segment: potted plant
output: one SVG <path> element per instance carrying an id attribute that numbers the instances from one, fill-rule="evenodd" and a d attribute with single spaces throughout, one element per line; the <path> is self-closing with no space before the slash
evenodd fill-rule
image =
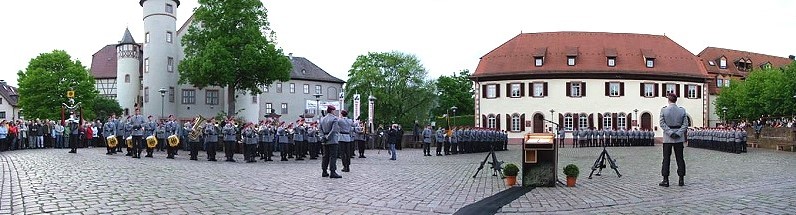
<path id="1" fill-rule="evenodd" d="M 579 173 L 579 170 L 577 166 L 573 164 L 570 164 L 564 167 L 564 173 L 567 177 L 567 187 L 574 187 L 576 183 L 576 179 Z"/>
<path id="2" fill-rule="evenodd" d="M 503 174 L 506 179 L 506 185 L 509 186 L 514 186 L 516 183 L 516 176 L 518 175 L 519 171 L 519 170 L 518 166 L 512 163 L 507 163 L 503 168 Z"/>

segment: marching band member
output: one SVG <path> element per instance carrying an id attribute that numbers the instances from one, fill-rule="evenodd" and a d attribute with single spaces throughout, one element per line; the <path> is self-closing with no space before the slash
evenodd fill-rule
<path id="1" fill-rule="evenodd" d="M 284 122 L 283 121 L 277 129 L 276 132 L 280 149 L 281 161 L 288 161 L 287 156 L 288 158 L 288 146 L 289 142 L 288 135 L 288 130 L 289 129 L 284 126 Z"/>
<path id="2" fill-rule="evenodd" d="M 268 161 L 272 161 L 274 143 L 275 131 L 272 126 L 269 120 L 264 122 L 264 123 L 260 128 L 260 137 L 261 145 L 260 143 L 261 160 Z"/>
<path id="3" fill-rule="evenodd" d="M 169 115 L 168 121 L 165 124 L 166 133 L 166 137 L 173 135 L 177 135 L 178 125 L 173 115 Z M 163 143 L 166 144 L 167 150 L 167 154 L 172 158 L 177 154 L 179 147 L 179 145 L 174 147 L 169 146 L 167 141 Z"/>
<path id="4" fill-rule="evenodd" d="M 445 142 L 445 130 L 441 127 L 439 127 L 436 133 L 436 156 L 442 156 L 442 150 L 443 142 Z"/>
<path id="5" fill-rule="evenodd" d="M 155 134 L 158 141 L 158 146 L 166 145 L 166 139 L 167 135 L 165 125 L 162 121 L 158 122 L 155 130 Z M 145 157 L 151 157 L 151 154 L 149 148 L 147 151 L 147 156 Z M 168 158 L 173 159 L 173 156 L 169 153 L 167 157 Z"/>
<path id="6" fill-rule="evenodd" d="M 124 123 L 124 138 L 123 138 L 125 145 L 126 145 L 126 140 L 128 137 L 132 138 L 133 127 L 132 124 L 132 116 L 128 115 L 128 116 Z M 134 157 L 138 142 L 133 141 L 131 146 L 126 146 L 127 147 L 127 152 L 126 156 L 129 156 Z"/>
<path id="7" fill-rule="evenodd" d="M 354 139 L 357 146 L 356 146 L 359 152 L 359 158 L 366 158 L 364 155 L 366 142 L 366 138 L 365 129 L 362 125 L 362 122 L 357 122 L 355 123 L 354 132 Z"/>
<path id="8" fill-rule="evenodd" d="M 226 159 L 225 161 L 230 162 L 235 162 L 234 157 L 234 151 L 236 143 L 236 128 L 233 123 L 235 122 L 230 118 L 231 119 L 228 119 L 222 130 L 223 134 L 224 146 L 225 155 Z"/>
<path id="9" fill-rule="evenodd" d="M 106 138 L 116 134 L 115 114 L 111 116 L 110 116 L 107 121 L 103 126 L 103 136 Z M 116 149 L 112 148 L 111 147 L 106 145 L 107 146 L 107 150 L 106 154 L 109 155 L 115 154 Z M 117 140 L 117 144 L 118 146 L 118 138 L 113 138 Z"/>
<path id="10" fill-rule="evenodd" d="M 133 144 L 133 148 L 132 153 L 133 158 L 140 158 L 142 151 L 142 147 L 146 147 L 146 143 L 142 137 L 143 137 L 145 129 L 145 118 L 140 114 L 140 109 L 136 108 L 135 114 L 131 119 L 131 132 Z"/>
<path id="11" fill-rule="evenodd" d="M 205 147 L 208 157 L 208 161 L 217 161 L 215 157 L 216 156 L 216 152 L 218 140 L 219 128 L 215 124 L 215 119 L 210 119 L 212 120 L 208 120 L 204 128 L 205 142 Z"/>
<path id="12" fill-rule="evenodd" d="M 336 164 L 337 154 L 339 150 L 338 137 L 339 129 L 337 125 L 338 119 L 335 114 L 336 107 L 330 105 L 327 108 L 326 116 L 321 119 L 320 124 L 320 131 L 323 138 L 321 139 L 324 147 L 324 151 L 321 164 L 323 172 L 321 177 L 339 178 L 343 178 L 336 173 Z M 327 173 L 327 166 L 329 171 Z"/>
<path id="13" fill-rule="evenodd" d="M 187 139 L 190 152 L 190 160 L 198 160 L 198 152 L 201 147 L 201 136 L 197 135 L 196 136 L 192 135 L 188 135 L 186 139 Z M 185 132 L 193 132 L 192 128 L 194 127 L 191 122 L 187 122 L 184 124 L 184 128 Z M 202 130 L 202 127 L 197 128 Z M 198 123 L 202 123 L 200 120 Z"/>
<path id="14" fill-rule="evenodd" d="M 339 130 L 338 140 L 342 153 L 340 156 L 342 159 L 343 167 L 342 172 L 350 172 L 350 162 L 352 155 L 353 148 L 352 147 L 353 144 L 351 136 L 353 128 L 353 123 L 351 119 L 347 118 L 347 111 L 344 110 L 340 111 L 341 118 L 336 122 Z"/>
<path id="15" fill-rule="evenodd" d="M 304 126 L 304 120 L 300 118 L 297 125 L 294 129 L 293 135 L 295 148 L 294 152 L 297 161 L 298 160 L 304 160 L 306 151 L 306 142 L 305 138 L 306 134 L 306 129 Z"/>
<path id="16" fill-rule="evenodd" d="M 317 123 L 313 121 L 307 130 L 307 139 L 309 152 L 309 159 L 312 160 L 316 160 L 318 155 L 318 150 L 319 146 L 318 141 L 318 134 Z"/>
<path id="17" fill-rule="evenodd" d="M 252 163 L 256 162 L 255 155 L 257 145 L 258 141 L 257 134 L 252 123 L 247 123 L 241 133 L 243 137 L 245 145 L 244 156 L 244 160 L 248 163 Z"/>
<path id="18" fill-rule="evenodd" d="M 156 147 L 157 148 L 161 148 L 162 141 L 157 138 L 156 133 L 155 135 L 155 130 L 157 130 L 162 123 L 160 123 L 153 118 L 153 116 L 149 115 L 148 117 L 148 121 L 143 125 L 144 129 L 144 132 L 142 144 L 140 150 L 142 150 L 146 149 L 147 155 L 144 157 L 148 157 L 152 158 L 153 157 L 153 153 Z M 146 138 L 151 137 L 149 136 L 154 136 L 158 140 L 158 144 L 156 144 L 154 148 L 150 148 L 147 143 Z"/>

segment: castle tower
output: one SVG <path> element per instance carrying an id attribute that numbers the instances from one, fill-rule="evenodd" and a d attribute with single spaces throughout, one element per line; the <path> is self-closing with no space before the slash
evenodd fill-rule
<path id="1" fill-rule="evenodd" d="M 143 61 L 143 85 L 142 94 L 144 98 L 143 105 L 142 114 L 156 116 L 160 116 L 162 111 L 163 116 L 167 116 L 172 114 L 176 114 L 178 74 L 177 69 L 177 53 L 176 49 L 178 41 L 175 40 L 176 36 L 176 10 L 180 3 L 179 0 L 140 0 L 140 4 L 143 8 L 143 15 L 145 34 Z M 161 96 L 160 89 L 164 90 L 164 96 Z"/>
<path id="2" fill-rule="evenodd" d="M 117 51 L 117 75 L 116 79 L 117 91 L 117 95 L 116 99 L 125 113 L 133 113 L 135 104 L 138 98 L 141 84 L 140 79 L 141 49 L 140 45 L 136 43 L 128 29 L 126 29 L 122 39 L 116 47 Z"/>

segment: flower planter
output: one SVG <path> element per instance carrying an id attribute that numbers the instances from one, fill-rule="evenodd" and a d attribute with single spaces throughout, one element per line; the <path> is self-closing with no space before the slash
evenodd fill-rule
<path id="1" fill-rule="evenodd" d="M 516 176 L 506 176 L 506 185 L 510 187 L 516 185 L 517 179 L 516 181 Z"/>
<path id="2" fill-rule="evenodd" d="M 568 176 L 566 177 L 567 181 L 567 187 L 575 187 L 576 183 L 576 179 L 578 178 L 575 177 Z"/>

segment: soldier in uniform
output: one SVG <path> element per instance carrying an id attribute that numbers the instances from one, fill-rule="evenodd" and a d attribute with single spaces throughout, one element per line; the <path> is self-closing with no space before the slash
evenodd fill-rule
<path id="1" fill-rule="evenodd" d="M 315 160 L 317 159 L 320 146 L 318 133 L 319 134 L 317 126 L 317 122 L 316 122 L 311 123 L 311 124 L 307 130 L 307 137 L 309 152 L 309 159 L 311 160 Z M 364 158 L 364 155 L 361 155 L 362 158 Z"/>
<path id="2" fill-rule="evenodd" d="M 144 116 L 141 116 L 140 109 L 135 109 L 135 115 L 131 117 L 131 133 L 133 145 L 132 156 L 134 158 L 138 158 L 140 159 L 143 147 L 146 147 L 146 143 L 143 137 L 145 129 L 146 123 Z"/>
<path id="3" fill-rule="evenodd" d="M 190 154 L 190 160 L 198 160 L 198 153 L 201 147 L 201 140 L 202 136 L 196 135 L 197 136 L 191 135 L 189 134 L 194 132 L 191 129 L 195 126 L 190 122 L 186 122 L 184 125 L 185 129 L 183 130 L 190 135 L 187 136 L 187 138 Z M 202 127 L 201 126 L 196 129 L 202 129 Z M 204 123 L 200 121 L 196 123 Z"/>
<path id="4" fill-rule="evenodd" d="M 79 124 L 78 119 L 74 118 L 74 115 L 70 120 L 69 124 L 70 128 L 70 148 L 71 150 L 67 153 L 77 153 L 77 150 L 80 139 L 79 136 Z M 41 129 L 43 128 L 39 127 L 39 131 L 43 130 Z"/>
<path id="5" fill-rule="evenodd" d="M 289 143 L 288 132 L 284 122 L 282 122 L 278 128 L 277 127 L 276 133 L 278 141 L 277 142 L 279 146 L 281 161 L 288 161 L 288 145 Z"/>
<path id="6" fill-rule="evenodd" d="M 350 172 L 350 162 L 352 155 L 353 157 L 352 150 L 353 141 L 351 137 L 353 126 L 353 121 L 347 117 L 347 110 L 341 110 L 340 113 L 341 117 L 337 121 L 336 125 L 338 126 L 339 135 L 338 136 L 338 142 L 340 146 L 342 153 L 340 156 L 342 160 L 343 167 L 342 172 Z"/>
<path id="7" fill-rule="evenodd" d="M 223 136 L 225 156 L 227 162 L 235 162 L 234 157 L 235 148 L 237 139 L 236 135 L 237 131 L 232 119 L 228 119 L 222 130 Z"/>
<path id="8" fill-rule="evenodd" d="M 115 114 L 111 116 L 103 126 L 103 136 L 106 138 L 116 134 Z M 107 146 L 107 150 L 106 154 L 109 155 L 115 154 L 116 149 L 106 145 Z M 114 138 L 117 139 L 117 145 L 123 143 L 118 141 L 118 138 Z M 55 127 L 58 128 L 58 126 Z"/>
<path id="9" fill-rule="evenodd" d="M 573 138 L 573 148 L 578 146 L 576 145 L 579 144 L 579 137 L 580 133 L 578 129 L 579 128 L 573 128 L 572 134 Z"/>
<path id="10" fill-rule="evenodd" d="M 557 135 L 557 139 L 559 147 L 563 148 L 564 146 L 565 148 L 565 141 L 566 133 L 562 126 L 561 128 L 559 128 Z"/>
<path id="11" fill-rule="evenodd" d="M 599 147 L 603 146 L 604 142 L 604 136 L 605 134 L 604 129 L 596 129 L 594 130 L 595 134 L 595 144 L 593 144 L 597 147 Z"/>
<path id="12" fill-rule="evenodd" d="M 669 187 L 668 175 L 669 177 L 669 167 L 672 150 L 674 150 L 677 166 L 677 173 L 679 177 L 678 185 L 683 187 L 686 168 L 683 156 L 683 144 L 686 130 L 689 126 L 687 116 L 685 109 L 676 105 L 677 96 L 673 94 L 668 94 L 667 97 L 669 104 L 668 106 L 662 108 L 660 113 L 660 125 L 664 133 L 663 138 L 664 138 L 662 170 L 663 181 L 658 185 L 666 187 Z"/>
<path id="13" fill-rule="evenodd" d="M 355 125 L 353 132 L 354 132 L 354 140 L 357 146 L 357 148 L 359 152 L 359 154 L 358 158 L 366 158 L 364 155 L 367 138 L 366 139 L 365 129 L 361 122 L 356 122 Z"/>
<path id="14" fill-rule="evenodd" d="M 457 153 L 456 152 L 456 146 L 458 143 L 458 138 L 457 134 L 458 132 L 458 128 L 454 127 L 450 132 L 449 140 L 449 144 L 450 145 L 446 146 L 446 150 L 445 155 L 449 155 Z M 450 150 L 452 149 L 453 151 Z"/>
<path id="15" fill-rule="evenodd" d="M 445 130 L 441 127 L 437 129 L 436 136 L 436 156 L 442 156 L 442 146 L 445 141 Z"/>
<path id="16" fill-rule="evenodd" d="M 217 145 L 219 140 L 218 136 L 220 132 L 218 127 L 216 125 L 216 119 L 211 119 L 206 122 L 204 129 L 205 141 L 205 149 L 208 157 L 208 161 L 216 161 L 216 153 Z"/>
<path id="17" fill-rule="evenodd" d="M 294 152 L 295 154 L 296 160 L 304 160 L 306 151 L 306 129 L 304 125 L 304 120 L 300 118 L 297 125 L 294 129 L 293 137 L 295 148 Z"/>
<path id="18" fill-rule="evenodd" d="M 158 142 L 157 146 L 162 147 L 161 145 L 167 145 L 166 140 L 167 137 L 166 132 L 165 124 L 161 121 L 159 121 L 156 126 L 155 129 L 154 134 Z M 152 150 L 148 148 L 147 149 L 147 155 L 144 157 L 152 157 Z M 167 156 L 171 156 L 170 152 L 169 155 Z M 173 155 L 171 158 L 173 159 Z"/>
<path id="19" fill-rule="evenodd" d="M 125 126 L 123 128 L 124 132 L 123 141 L 125 141 L 126 144 L 126 140 L 129 136 L 132 140 L 133 125 L 132 124 L 132 116 L 128 116 L 124 123 L 121 123 Z M 127 148 L 127 152 L 126 156 L 130 156 L 133 157 L 135 153 L 136 154 L 135 150 L 137 147 L 138 142 L 132 141 L 132 142 L 131 146 L 126 146 L 128 145 L 124 144 Z"/>
<path id="20" fill-rule="evenodd" d="M 169 115 L 168 120 L 165 124 L 166 133 L 166 137 L 173 135 L 177 135 L 178 125 L 173 115 Z M 166 144 L 167 150 L 167 154 L 173 159 L 176 154 L 177 156 L 177 153 L 179 149 L 179 145 L 174 147 L 169 146 L 167 141 L 164 141 L 165 146 Z"/>
<path id="21" fill-rule="evenodd" d="M 339 150 L 338 138 L 339 132 L 339 126 L 337 126 L 338 119 L 335 114 L 336 108 L 331 105 L 327 107 L 326 114 L 320 121 L 320 132 L 321 132 L 324 149 L 322 160 L 322 171 L 323 169 L 322 177 L 339 178 L 343 178 L 336 173 L 336 164 L 337 154 Z"/>
<path id="22" fill-rule="evenodd" d="M 272 146 L 274 142 L 274 132 L 269 122 L 267 121 L 263 121 L 260 126 L 258 132 L 259 141 L 260 141 L 259 145 L 260 159 L 266 161 L 272 161 L 271 156 L 272 152 L 271 151 Z"/>
<path id="23" fill-rule="evenodd" d="M 430 125 L 429 125 L 422 131 L 423 143 L 423 150 L 424 156 L 431 156 L 430 153 L 430 147 L 431 143 L 433 140 L 433 132 Z"/>
<path id="24" fill-rule="evenodd" d="M 247 123 L 244 128 L 241 134 L 244 140 L 245 147 L 244 154 L 244 160 L 248 163 L 252 163 L 256 162 L 255 155 L 256 150 L 258 141 L 257 134 L 254 129 L 252 123 Z"/>

